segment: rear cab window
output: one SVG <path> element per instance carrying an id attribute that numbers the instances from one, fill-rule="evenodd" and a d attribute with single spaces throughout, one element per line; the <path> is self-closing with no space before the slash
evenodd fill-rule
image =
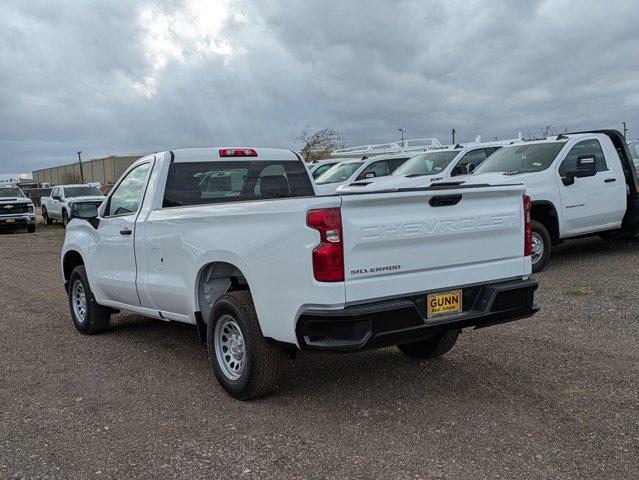
<path id="1" fill-rule="evenodd" d="M 262 161 L 230 160 L 228 161 L 177 162 L 170 164 L 164 193 L 163 208 L 171 207 L 282 198 L 313 196 L 314 190 L 306 169 L 300 161 Z"/>

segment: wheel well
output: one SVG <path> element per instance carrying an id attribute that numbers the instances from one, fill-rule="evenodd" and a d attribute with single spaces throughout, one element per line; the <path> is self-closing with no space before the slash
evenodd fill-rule
<path id="1" fill-rule="evenodd" d="M 85 265 L 82 256 L 76 251 L 70 251 L 65 254 L 63 261 L 63 271 L 65 283 L 69 280 L 71 274 L 76 267 L 80 265 Z"/>
<path id="2" fill-rule="evenodd" d="M 238 267 L 226 262 L 214 262 L 204 266 L 198 274 L 197 283 L 198 307 L 204 322 L 208 322 L 215 301 L 223 294 L 231 291 L 242 290 L 250 290 L 248 283 L 244 275 Z"/>
<path id="3" fill-rule="evenodd" d="M 556 243 L 560 241 L 559 226 L 557 212 L 553 204 L 549 202 L 539 202 L 537 203 L 533 202 L 531 210 L 531 219 L 541 223 L 546 227 L 553 243 Z"/>

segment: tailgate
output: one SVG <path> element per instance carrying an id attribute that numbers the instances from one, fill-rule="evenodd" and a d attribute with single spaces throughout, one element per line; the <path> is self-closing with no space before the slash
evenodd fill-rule
<path id="1" fill-rule="evenodd" d="M 435 291 L 457 286 L 491 282 L 530 275 L 530 259 L 523 257 L 524 241 L 523 195 L 525 191 L 523 185 L 456 188 L 444 190 L 429 190 L 349 195 L 342 196 L 342 219 L 344 236 L 345 286 L 347 303 L 427 291 Z"/>

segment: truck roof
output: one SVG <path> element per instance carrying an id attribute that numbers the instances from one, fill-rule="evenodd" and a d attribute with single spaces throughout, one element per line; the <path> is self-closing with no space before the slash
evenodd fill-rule
<path id="1" fill-rule="evenodd" d="M 537 138 L 528 140 L 519 140 L 504 146 L 517 145 L 539 144 L 543 143 L 566 142 L 571 139 L 576 139 L 588 137 L 597 136 L 605 137 L 606 135 L 602 133 L 588 132 L 582 133 L 574 133 L 554 135 L 541 138 Z"/>
<path id="2" fill-rule="evenodd" d="M 174 162 L 193 162 L 216 161 L 300 161 L 300 157 L 295 152 L 286 149 L 272 148 L 240 147 L 212 147 L 208 148 L 192 148 L 173 150 Z"/>
<path id="3" fill-rule="evenodd" d="M 84 183 L 86 184 L 63 184 L 57 185 L 53 188 L 58 187 L 64 188 L 71 187 L 85 187 L 89 186 L 89 187 L 94 186 L 96 186 L 88 183 Z"/>

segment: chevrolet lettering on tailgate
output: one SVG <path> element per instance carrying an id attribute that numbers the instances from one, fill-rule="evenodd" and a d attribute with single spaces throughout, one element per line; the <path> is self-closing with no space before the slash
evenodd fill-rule
<path id="1" fill-rule="evenodd" d="M 360 228 L 361 241 L 390 238 L 415 237 L 449 233 L 454 232 L 489 230 L 496 230 L 505 229 L 518 226 L 519 218 L 516 214 L 501 214 L 499 215 L 466 217 L 447 219 L 436 219 L 420 222 L 400 223 L 364 226 Z"/>

